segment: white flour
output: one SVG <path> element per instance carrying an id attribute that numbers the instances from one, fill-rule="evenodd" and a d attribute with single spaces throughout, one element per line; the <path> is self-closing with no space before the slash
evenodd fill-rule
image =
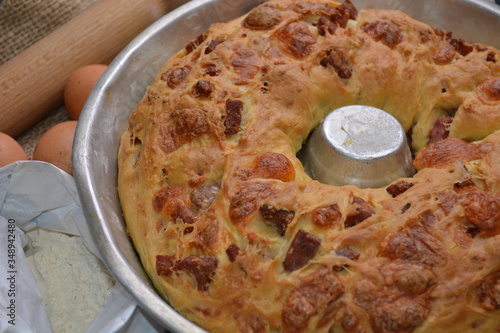
<path id="1" fill-rule="evenodd" d="M 37 229 L 26 234 L 29 241 L 30 247 L 26 254 L 30 266 L 34 274 L 46 307 L 47 312 L 54 333 L 63 332 L 84 332 L 105 303 L 111 292 L 114 282 L 102 262 L 87 249 L 79 237 L 73 237 L 60 233 Z"/>

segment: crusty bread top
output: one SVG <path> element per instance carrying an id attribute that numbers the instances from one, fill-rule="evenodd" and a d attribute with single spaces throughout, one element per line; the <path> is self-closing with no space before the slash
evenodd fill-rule
<path id="1" fill-rule="evenodd" d="M 341 5 L 327 1 L 274 1 L 266 2 L 244 16 L 227 23 L 217 23 L 166 62 L 131 115 L 119 151 L 119 194 L 128 228 L 145 269 L 158 290 L 182 315 L 208 330 L 227 332 L 302 331 L 391 332 L 418 332 L 471 330 L 487 332 L 498 327 L 500 320 L 500 120 L 500 52 L 492 47 L 454 39 L 450 34 L 417 21 L 396 10 L 357 10 L 348 2 Z M 418 173 L 413 177 L 398 180 L 384 189 L 360 189 L 353 186 L 334 187 L 309 179 L 296 155 L 308 135 L 332 109 L 355 103 L 379 107 L 396 117 L 410 135 Z"/>

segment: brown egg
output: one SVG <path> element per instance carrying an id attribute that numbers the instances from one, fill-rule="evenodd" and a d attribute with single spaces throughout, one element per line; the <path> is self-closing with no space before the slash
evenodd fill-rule
<path id="1" fill-rule="evenodd" d="M 17 141 L 8 135 L 0 132 L 0 168 L 14 162 L 22 160 L 28 160 L 27 154 Z"/>
<path id="2" fill-rule="evenodd" d="M 64 102 L 70 119 L 74 120 L 78 120 L 81 112 L 93 88 L 108 66 L 101 64 L 93 64 L 77 69 L 71 74 L 66 83 L 64 93 Z"/>
<path id="3" fill-rule="evenodd" d="M 58 124 L 49 129 L 46 133 L 44 133 L 37 143 L 33 155 L 32 159 L 48 162 L 56 166 L 72 175 L 72 146 L 77 123 L 77 121 L 67 121 Z"/>

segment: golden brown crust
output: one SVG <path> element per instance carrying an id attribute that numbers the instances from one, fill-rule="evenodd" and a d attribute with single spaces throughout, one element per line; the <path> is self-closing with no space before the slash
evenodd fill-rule
<path id="1" fill-rule="evenodd" d="M 230 22 L 214 25 L 165 64 L 128 120 L 130 125 L 122 137 L 119 155 L 119 193 L 128 228 L 145 269 L 161 295 L 186 317 L 210 331 L 251 332 L 281 331 L 422 332 L 471 330 L 485 332 L 498 329 L 500 318 L 500 130 L 500 52 L 492 47 L 467 43 L 419 22 L 398 11 L 364 10 L 359 14 L 349 2 L 342 5 L 323 0 L 287 1 L 273 0 Z M 418 172 L 414 177 L 397 180 L 386 188 L 362 190 L 352 186 L 332 187 L 309 179 L 296 155 L 308 134 L 331 109 L 350 104 L 365 104 L 379 107 L 394 115 L 411 134 Z"/>

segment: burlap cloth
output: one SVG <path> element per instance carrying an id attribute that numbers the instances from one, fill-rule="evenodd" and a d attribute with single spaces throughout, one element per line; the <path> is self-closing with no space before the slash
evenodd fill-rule
<path id="1" fill-rule="evenodd" d="M 99 0 L 4 0 L 0 0 L 0 65 L 12 58 L 82 12 Z M 35 126 L 29 131 L 17 139 L 26 151 L 29 157 L 31 156 L 36 143 L 41 135 L 47 130 L 56 124 L 69 119 L 66 112 L 65 108 L 61 107 L 53 112 L 50 116 Z"/>

